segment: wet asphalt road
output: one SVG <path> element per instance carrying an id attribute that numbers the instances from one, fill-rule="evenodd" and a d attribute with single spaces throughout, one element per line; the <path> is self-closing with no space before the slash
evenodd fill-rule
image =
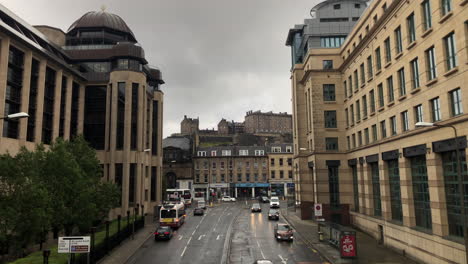
<path id="1" fill-rule="evenodd" d="M 284 222 L 281 215 L 279 221 L 269 221 L 267 216 L 269 204 L 262 204 L 262 213 L 250 213 L 250 206 L 254 201 L 239 201 L 235 203 L 226 203 L 207 209 L 204 216 L 193 216 L 191 208 L 187 212 L 187 218 L 185 224 L 175 231 L 171 240 L 155 242 L 153 238 L 149 239 L 127 262 L 127 264 L 138 264 L 161 263 L 173 264 L 198 263 L 222 264 L 227 263 L 237 264 L 252 263 L 258 259 L 268 259 L 276 263 L 324 263 L 321 258 L 296 237 L 293 242 L 277 242 L 273 236 L 273 226 L 278 222 Z"/>

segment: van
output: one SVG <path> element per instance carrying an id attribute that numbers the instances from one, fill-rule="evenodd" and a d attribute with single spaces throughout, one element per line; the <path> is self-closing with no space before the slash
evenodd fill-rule
<path id="1" fill-rule="evenodd" d="M 273 197 L 271 197 L 270 202 L 270 208 L 279 208 L 280 206 L 279 198 L 275 196 Z"/>
<path id="2" fill-rule="evenodd" d="M 204 200 L 198 200 L 197 205 L 198 208 L 201 208 L 206 209 L 206 204 Z"/>

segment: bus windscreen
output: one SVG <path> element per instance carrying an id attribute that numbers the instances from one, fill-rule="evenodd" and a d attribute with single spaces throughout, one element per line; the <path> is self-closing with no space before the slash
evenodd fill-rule
<path id="1" fill-rule="evenodd" d="M 176 210 L 161 210 L 161 218 L 176 218 Z"/>

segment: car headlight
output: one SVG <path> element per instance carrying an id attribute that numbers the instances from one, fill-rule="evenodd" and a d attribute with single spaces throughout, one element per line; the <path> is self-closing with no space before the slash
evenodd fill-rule
<path id="1" fill-rule="evenodd" d="M 280 239 L 282 237 L 278 235 L 277 238 Z"/>

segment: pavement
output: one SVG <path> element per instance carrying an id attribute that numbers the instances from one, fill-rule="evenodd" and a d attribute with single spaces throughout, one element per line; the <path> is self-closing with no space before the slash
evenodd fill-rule
<path id="1" fill-rule="evenodd" d="M 416 264 L 418 263 L 382 245 L 379 245 L 377 240 L 363 232 L 356 230 L 357 240 L 357 259 L 341 259 L 339 250 L 326 242 L 319 242 L 318 231 L 318 224 L 312 220 L 301 220 L 299 216 L 294 212 L 283 207 L 281 210 L 282 217 L 292 226 L 295 231 L 295 235 L 301 237 L 309 246 L 313 248 L 325 259 L 330 263 L 335 264 L 353 263 L 366 264 L 394 264 L 398 263 L 411 264 Z"/>

